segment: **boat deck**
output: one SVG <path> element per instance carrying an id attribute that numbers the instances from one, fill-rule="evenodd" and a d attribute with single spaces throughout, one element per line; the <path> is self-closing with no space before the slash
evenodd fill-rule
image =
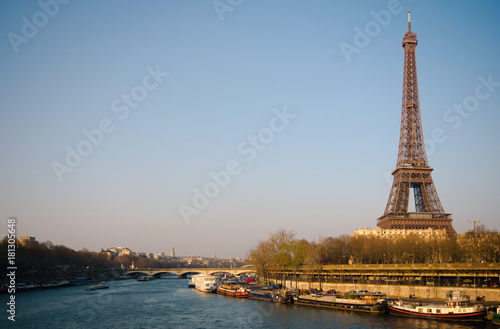
<path id="1" fill-rule="evenodd" d="M 298 304 L 315 306 L 338 309 L 339 309 L 368 312 L 378 313 L 382 313 L 386 311 L 386 303 L 369 303 L 365 300 L 353 299 L 341 298 L 337 298 L 333 296 L 325 296 L 303 295 L 299 295 L 296 302 Z"/>

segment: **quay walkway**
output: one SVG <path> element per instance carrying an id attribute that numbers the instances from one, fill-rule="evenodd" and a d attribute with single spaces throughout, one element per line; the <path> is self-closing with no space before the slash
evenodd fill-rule
<path id="1" fill-rule="evenodd" d="M 387 264 L 345 265 L 324 265 L 320 268 L 303 266 L 295 270 L 289 269 L 284 272 L 278 271 L 271 273 L 269 279 L 277 283 L 283 283 L 288 287 L 295 287 L 299 289 L 307 289 L 314 288 L 324 290 L 333 289 L 342 291 L 359 290 L 380 291 L 392 296 L 403 296 L 415 295 L 419 298 L 444 298 L 452 290 L 460 290 L 474 298 L 485 296 L 485 300 L 500 301 L 500 263 L 457 263 L 447 264 L 436 263 L 434 264 Z"/>
<path id="2" fill-rule="evenodd" d="M 288 277 L 298 275 L 304 277 L 311 277 L 331 282 L 364 282 L 421 285 L 435 286 L 450 285 L 489 287 L 495 288 L 500 286 L 500 263 L 436 263 L 432 264 L 368 264 L 346 265 L 324 265 L 320 268 L 316 267 L 304 266 L 299 267 L 296 271 L 289 269 L 283 274 Z"/>

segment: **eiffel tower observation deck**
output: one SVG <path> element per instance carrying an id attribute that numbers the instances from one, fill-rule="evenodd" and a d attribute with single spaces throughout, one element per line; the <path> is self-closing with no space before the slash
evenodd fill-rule
<path id="1" fill-rule="evenodd" d="M 450 233 L 456 233 L 452 225 L 452 215 L 445 212 L 439 199 L 431 174 L 433 170 L 428 164 L 423 134 L 419 98 L 415 49 L 418 44 L 416 34 L 411 31 L 410 13 L 408 13 L 408 30 L 403 39 L 402 46 L 404 50 L 404 70 L 400 138 L 396 169 L 392 173 L 394 178 L 384 215 L 377 219 L 377 227 L 384 229 L 445 229 Z M 408 212 L 411 196 L 412 191 L 415 205 L 415 212 Z"/>

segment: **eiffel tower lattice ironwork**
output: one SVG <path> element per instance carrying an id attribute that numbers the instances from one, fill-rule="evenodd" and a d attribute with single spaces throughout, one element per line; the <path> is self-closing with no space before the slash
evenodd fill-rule
<path id="1" fill-rule="evenodd" d="M 403 39 L 402 45 L 404 49 L 404 71 L 400 137 L 396 169 L 392 173 L 394 178 L 384 215 L 378 218 L 377 226 L 383 229 L 445 229 L 451 233 L 455 233 L 452 224 L 452 215 L 444 212 L 431 176 L 432 169 L 428 164 L 423 135 L 419 97 L 415 49 L 418 44 L 416 34 L 411 31 L 410 14 L 408 12 L 408 30 Z M 408 212 L 411 189 L 413 193 L 415 205 L 415 212 Z"/>

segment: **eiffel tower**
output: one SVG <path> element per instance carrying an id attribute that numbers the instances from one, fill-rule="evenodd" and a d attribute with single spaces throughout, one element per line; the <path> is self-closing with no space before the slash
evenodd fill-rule
<path id="1" fill-rule="evenodd" d="M 396 169 L 392 173 L 394 178 L 384 215 L 377 219 L 377 227 L 384 229 L 446 229 L 448 233 L 456 233 L 452 226 L 452 215 L 444 212 L 431 176 L 433 169 L 428 164 L 423 135 L 419 98 L 415 50 L 418 42 L 415 33 L 411 32 L 410 13 L 408 11 L 408 30 L 403 39 L 402 46 L 404 50 L 404 67 L 403 90 L 401 118 L 400 138 Z M 415 205 L 415 212 L 408 212 L 411 189 L 413 193 Z"/>

